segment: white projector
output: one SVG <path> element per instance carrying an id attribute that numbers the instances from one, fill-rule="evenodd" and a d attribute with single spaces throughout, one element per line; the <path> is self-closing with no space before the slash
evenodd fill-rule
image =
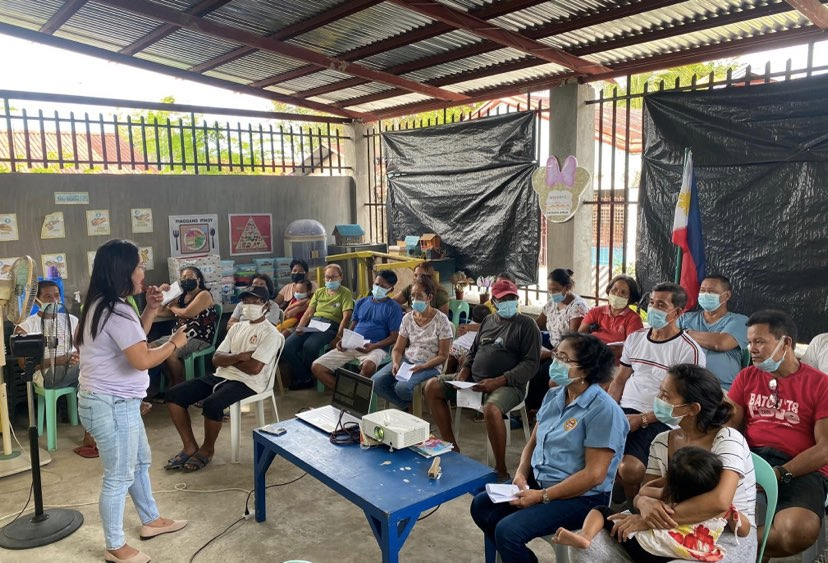
<path id="1" fill-rule="evenodd" d="M 420 443 L 428 439 L 430 435 L 430 427 L 428 422 L 405 412 L 394 409 L 388 409 L 364 415 L 361 420 L 361 429 L 364 435 L 389 446 L 392 448 L 401 449 Z"/>

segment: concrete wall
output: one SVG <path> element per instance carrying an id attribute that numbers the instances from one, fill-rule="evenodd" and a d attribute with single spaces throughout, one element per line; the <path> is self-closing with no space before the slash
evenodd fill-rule
<path id="1" fill-rule="evenodd" d="M 0 213 L 16 213 L 19 227 L 19 241 L 0 243 L 0 259 L 28 254 L 34 259 L 41 274 L 41 253 L 67 253 L 68 276 L 65 284 L 68 299 L 76 289 L 84 292 L 88 283 L 87 253 L 111 238 L 128 238 L 143 246 L 153 246 L 155 269 L 147 272 L 147 281 L 152 284 L 167 281 L 167 259 L 170 254 L 168 215 L 195 214 L 217 214 L 219 223 L 219 247 L 223 258 L 247 262 L 256 256 L 230 257 L 227 213 L 269 213 L 273 215 L 274 255 L 284 255 L 283 234 L 290 221 L 309 217 L 322 222 L 329 235 L 329 242 L 333 243 L 332 231 L 335 224 L 356 222 L 356 190 L 352 177 L 119 175 L 51 174 L 0 174 Z M 87 236 L 85 211 L 104 208 L 110 210 L 111 236 Z M 41 240 L 41 229 L 45 214 L 62 210 L 65 220 L 66 238 Z M 130 209 L 146 207 L 153 209 L 154 233 L 131 233 Z M 90 205 L 55 205 L 54 192 L 89 192 Z"/>

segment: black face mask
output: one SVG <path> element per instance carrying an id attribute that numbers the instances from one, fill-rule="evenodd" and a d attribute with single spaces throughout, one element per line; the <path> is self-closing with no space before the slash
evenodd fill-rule
<path id="1" fill-rule="evenodd" d="M 303 281 L 305 278 L 306 274 L 302 273 L 292 273 L 291 276 L 292 281 L 296 283 Z"/>
<path id="2" fill-rule="evenodd" d="M 188 293 L 192 291 L 198 287 L 198 281 L 195 279 L 183 279 L 179 281 L 183 292 Z"/>

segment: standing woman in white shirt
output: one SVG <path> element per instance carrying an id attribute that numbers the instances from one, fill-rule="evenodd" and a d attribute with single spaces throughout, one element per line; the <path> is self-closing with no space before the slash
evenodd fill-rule
<path id="1" fill-rule="evenodd" d="M 149 383 L 148 368 L 157 366 L 188 342 L 183 328 L 175 332 L 165 344 L 149 349 L 146 336 L 161 305 L 161 291 L 155 286 L 147 287 L 147 305 L 140 319 L 125 299 L 142 291 L 144 272 L 137 245 L 129 241 L 112 239 L 97 250 L 76 341 L 80 351 L 79 416 L 83 425 L 96 440 L 103 468 L 103 478 L 99 507 L 106 543 L 105 560 L 116 563 L 147 563 L 150 557 L 126 543 L 123 527 L 125 496 L 129 493 L 141 519 L 140 538 L 144 539 L 179 530 L 187 524 L 187 520 L 172 520 L 160 517 L 153 495 L 149 478 L 150 451 L 140 411 L 141 403 Z"/>

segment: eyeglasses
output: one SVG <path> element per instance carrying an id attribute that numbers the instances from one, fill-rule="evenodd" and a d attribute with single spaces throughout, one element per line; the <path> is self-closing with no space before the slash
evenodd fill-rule
<path id="1" fill-rule="evenodd" d="M 342 277 L 338 275 L 332 276 L 326 276 L 328 275 L 324 276 L 325 281 L 335 281 L 341 278 Z"/>
<path id="2" fill-rule="evenodd" d="M 772 376 L 768 383 L 768 387 L 770 391 L 770 397 L 774 404 L 774 408 L 777 409 L 781 406 L 781 398 L 779 392 L 777 379 Z"/>
<path id="3" fill-rule="evenodd" d="M 571 359 L 565 354 L 560 353 L 556 351 L 553 351 L 552 354 L 553 357 L 564 363 L 571 364 L 577 364 L 577 361 Z"/>

